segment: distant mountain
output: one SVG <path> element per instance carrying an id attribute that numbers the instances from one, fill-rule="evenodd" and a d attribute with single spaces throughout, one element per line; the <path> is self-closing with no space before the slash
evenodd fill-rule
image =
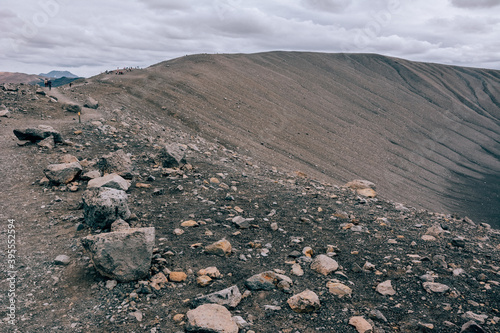
<path id="1" fill-rule="evenodd" d="M 0 72 L 0 83 L 13 83 L 18 84 L 22 83 L 29 84 L 29 83 L 33 84 L 38 82 L 42 79 L 37 75 L 34 75 L 21 73 L 7 72 Z"/>
<path id="2" fill-rule="evenodd" d="M 52 85 L 52 87 L 57 87 L 61 86 L 66 85 L 76 80 L 80 79 L 82 79 L 78 77 L 74 78 L 62 77 L 61 78 L 51 79 Z M 39 80 L 41 81 L 39 81 L 35 83 L 41 86 L 44 86 L 44 80 Z"/>
<path id="3" fill-rule="evenodd" d="M 68 71 L 52 71 L 48 73 L 42 73 L 38 75 L 40 76 L 50 78 L 60 78 L 64 77 L 69 78 L 79 78 L 78 76 Z"/>

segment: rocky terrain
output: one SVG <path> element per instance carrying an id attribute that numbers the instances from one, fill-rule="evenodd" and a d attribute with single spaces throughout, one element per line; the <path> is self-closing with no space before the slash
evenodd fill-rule
<path id="1" fill-rule="evenodd" d="M 173 121 L 171 127 L 146 105 L 142 111 L 127 106 L 128 100 L 115 92 L 123 90 L 121 81 L 148 75 L 148 70 L 139 70 L 121 77 L 105 76 L 50 91 L 26 85 L 4 85 L 1 93 L 0 170 L 2 206 L 0 244 L 2 272 L 0 286 L 1 332 L 429 332 L 500 332 L 500 231 L 460 214 L 442 214 L 381 198 L 377 191 L 383 184 L 359 181 L 332 183 L 311 174 L 299 164 L 275 165 L 273 158 L 259 159 L 250 151 L 226 143 L 224 138 L 216 139 L 192 128 Z M 8 246 L 12 228 L 16 233 L 14 259 Z M 15 319 L 9 307 L 12 287 L 15 291 Z M 102 85 L 109 86 L 104 95 Z"/>

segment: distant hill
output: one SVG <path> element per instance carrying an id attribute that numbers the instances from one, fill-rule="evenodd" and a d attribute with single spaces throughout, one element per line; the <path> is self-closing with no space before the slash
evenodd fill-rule
<path id="1" fill-rule="evenodd" d="M 38 75 L 40 76 L 50 78 L 64 78 L 62 77 L 69 78 L 78 78 L 80 77 L 68 71 L 54 71 L 54 70 L 48 73 L 42 73 Z"/>
<path id="2" fill-rule="evenodd" d="M 229 147 L 280 168 L 303 171 L 309 175 L 336 184 L 360 178 L 375 182 L 380 195 L 391 200 L 434 211 L 463 213 L 474 219 L 500 225 L 500 71 L 415 62 L 373 54 L 332 54 L 289 52 L 273 52 L 257 54 L 201 55 L 186 56 L 123 75 L 97 75 L 84 88 L 102 104 L 110 103 L 109 109 L 120 108 L 130 110 L 132 114 L 144 114 L 160 125 L 181 126 L 196 135 L 219 141 Z"/>
<path id="3" fill-rule="evenodd" d="M 13 72 L 0 72 L 0 83 L 11 83 L 18 84 L 22 83 L 29 84 L 34 84 L 38 82 L 43 79 L 41 77 L 37 75 L 21 73 Z"/>
<path id="4" fill-rule="evenodd" d="M 62 77 L 61 78 L 51 79 L 52 85 L 53 87 L 57 87 L 61 86 L 66 85 L 76 80 L 81 79 L 78 77 L 74 78 Z M 41 86 L 45 85 L 44 84 L 44 82 L 43 78 L 39 81 L 35 83 Z"/>

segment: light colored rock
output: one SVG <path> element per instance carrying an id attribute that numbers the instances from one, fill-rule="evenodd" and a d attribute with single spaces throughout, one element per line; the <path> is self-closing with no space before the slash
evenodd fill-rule
<path id="1" fill-rule="evenodd" d="M 179 236 L 185 233 L 185 231 L 183 229 L 177 228 L 173 230 L 173 233 L 178 236 Z"/>
<path id="2" fill-rule="evenodd" d="M 213 282 L 213 279 L 206 275 L 201 275 L 203 276 L 198 276 L 196 280 L 198 285 L 202 287 L 205 287 L 209 285 Z"/>
<path id="3" fill-rule="evenodd" d="M 115 173 L 126 179 L 132 179 L 134 167 L 132 162 L 129 156 L 122 150 L 119 150 L 106 155 L 103 155 L 99 161 L 98 160 L 97 166 L 102 173 L 105 174 Z"/>
<path id="4" fill-rule="evenodd" d="M 199 270 L 197 274 L 200 276 L 201 276 L 205 275 L 215 279 L 219 279 L 222 278 L 222 274 L 220 272 L 217 268 L 217 267 L 212 266 L 204 269 Z"/>
<path id="5" fill-rule="evenodd" d="M 97 109 L 99 105 L 98 101 L 97 101 L 93 98 L 89 96 L 88 96 L 84 104 L 84 108 L 85 107 L 92 109 Z"/>
<path id="6" fill-rule="evenodd" d="M 101 177 L 101 172 L 97 170 L 94 170 L 87 172 L 83 174 L 80 178 L 85 181 L 89 181 L 90 180 Z"/>
<path id="7" fill-rule="evenodd" d="M 113 222 L 120 218 L 125 220 L 129 218 L 131 214 L 127 202 L 128 196 L 124 191 L 103 187 L 101 188 L 93 188 L 85 191 L 82 198 L 83 202 L 84 217 L 87 224 L 92 228 L 105 228 L 110 227 Z"/>
<path id="8" fill-rule="evenodd" d="M 118 219 L 111 224 L 111 228 L 110 229 L 112 232 L 117 231 L 125 230 L 130 229 L 130 225 L 125 221 L 121 219 Z"/>
<path id="9" fill-rule="evenodd" d="M 59 184 L 67 184 L 73 181 L 82 171 L 81 165 L 77 161 L 72 163 L 53 164 L 46 166 L 48 167 L 44 170 L 44 174 L 53 182 Z"/>
<path id="10" fill-rule="evenodd" d="M 421 238 L 422 240 L 427 241 L 435 241 L 437 240 L 436 237 L 429 235 L 422 235 Z"/>
<path id="11" fill-rule="evenodd" d="M 238 333 L 239 329 L 237 325 L 232 318 L 231 313 L 223 306 L 216 304 L 203 304 L 195 309 L 188 311 L 186 315 L 187 319 L 186 328 L 186 332 L 199 332 L 222 333 Z"/>
<path id="12" fill-rule="evenodd" d="M 488 317 L 488 315 L 484 314 L 477 314 L 471 311 L 467 311 L 466 313 L 461 316 L 466 319 L 470 319 L 483 325 Z"/>
<path id="13" fill-rule="evenodd" d="M 304 274 L 304 273 L 303 269 L 302 269 L 300 264 L 296 263 L 292 265 L 292 274 L 296 276 L 303 276 Z"/>
<path id="14" fill-rule="evenodd" d="M 311 269 L 325 276 L 334 271 L 338 269 L 338 263 L 333 259 L 325 255 L 318 255 L 313 261 L 311 264 Z"/>
<path id="15" fill-rule="evenodd" d="M 351 296 L 352 292 L 351 288 L 341 283 L 330 281 L 326 285 L 328 289 L 329 287 L 329 292 L 334 295 L 339 296 L 337 297 L 341 298 L 345 296 Z"/>
<path id="16" fill-rule="evenodd" d="M 192 220 L 187 220 L 189 221 L 185 221 L 181 223 L 181 226 L 184 227 L 194 227 L 199 225 L 200 224 L 196 221 Z"/>
<path id="17" fill-rule="evenodd" d="M 430 282 L 424 282 L 423 285 L 424 288 L 427 292 L 432 293 L 430 292 L 437 293 L 444 293 L 450 289 L 448 286 L 440 283 Z"/>
<path id="18" fill-rule="evenodd" d="M 375 189 L 376 187 L 374 183 L 367 180 L 353 180 L 353 181 L 346 183 L 345 186 L 355 190 L 362 189 Z"/>
<path id="19" fill-rule="evenodd" d="M 376 290 L 376 291 L 382 295 L 387 296 L 387 295 L 391 296 L 396 294 L 396 291 L 393 289 L 391 280 L 387 280 L 377 285 Z"/>
<path id="20" fill-rule="evenodd" d="M 372 198 L 376 197 L 377 193 L 373 189 L 369 188 L 365 188 L 363 189 L 358 189 L 356 190 L 357 194 L 362 196 L 365 197 Z"/>
<path id="21" fill-rule="evenodd" d="M 231 246 L 230 242 L 225 239 L 223 239 L 205 247 L 205 253 L 210 254 L 211 254 L 223 257 L 231 254 L 232 250 L 232 246 Z"/>
<path id="22" fill-rule="evenodd" d="M 185 155 L 185 148 L 181 145 L 174 143 L 165 145 L 159 156 L 162 166 L 166 168 L 172 168 L 181 167 L 186 164 Z"/>
<path id="23" fill-rule="evenodd" d="M 233 286 L 217 292 L 216 292 L 193 299 L 192 306 L 196 307 L 202 304 L 215 304 L 228 306 L 234 309 L 240 303 L 242 299 L 242 295 L 239 290 L 238 286 Z"/>
<path id="24" fill-rule="evenodd" d="M 143 313 L 141 311 L 137 310 L 137 311 L 129 313 L 130 316 L 136 318 L 136 319 L 138 322 L 142 322 L 143 318 Z"/>
<path id="25" fill-rule="evenodd" d="M 45 139 L 38 142 L 37 144 L 39 147 L 46 148 L 50 150 L 54 148 L 55 147 L 54 138 L 53 136 L 50 136 Z"/>
<path id="26" fill-rule="evenodd" d="M 183 272 L 171 272 L 169 275 L 169 280 L 173 282 L 184 282 L 187 278 L 187 274 Z"/>
<path id="27" fill-rule="evenodd" d="M 164 285 L 169 281 L 163 272 L 161 272 L 156 274 L 151 278 L 150 282 L 151 280 L 150 286 L 157 290 L 163 289 Z"/>
<path id="28" fill-rule="evenodd" d="M 438 238 L 444 233 L 444 231 L 439 224 L 434 224 L 434 225 L 428 228 L 426 232 L 426 235 L 429 235 Z"/>
<path id="29" fill-rule="evenodd" d="M 9 117 L 10 115 L 10 111 L 7 109 L 2 109 L 4 110 L 0 110 L 0 117 Z"/>
<path id="30" fill-rule="evenodd" d="M 118 282 L 115 280 L 107 280 L 106 283 L 106 287 L 108 290 L 112 290 L 117 286 Z"/>
<path id="31" fill-rule="evenodd" d="M 78 159 L 78 158 L 70 154 L 63 154 L 59 159 L 59 163 L 72 163 L 77 162 L 81 165 L 83 166 Z"/>
<path id="32" fill-rule="evenodd" d="M 135 228 L 119 231 L 88 236 L 81 239 L 81 243 L 91 259 L 97 271 L 103 275 L 121 282 L 135 281 L 147 275 L 150 269 L 155 238 L 155 228 L 150 227 L 148 228 Z"/>
<path id="33" fill-rule="evenodd" d="M 118 190 L 127 191 L 130 186 L 130 182 L 126 180 L 117 174 L 113 172 L 112 174 L 108 174 L 104 176 L 90 180 L 87 185 L 87 188 L 93 188 L 104 187 L 113 188 Z"/>
<path id="34" fill-rule="evenodd" d="M 360 316 L 350 317 L 349 323 L 350 325 L 355 327 L 358 332 L 359 333 L 361 333 L 372 332 L 373 328 L 372 326 L 364 317 Z"/>
<path id="35" fill-rule="evenodd" d="M 289 289 L 293 282 L 290 278 L 284 275 L 276 273 L 272 271 L 267 271 L 262 273 L 256 274 L 246 280 L 245 284 L 249 290 L 272 290 L 276 288 Z"/>
<path id="36" fill-rule="evenodd" d="M 54 263 L 54 264 L 59 265 L 67 265 L 69 264 L 71 260 L 69 256 L 65 255 L 59 255 L 55 258 Z"/>
<path id="37" fill-rule="evenodd" d="M 288 304 L 293 311 L 299 313 L 308 313 L 313 312 L 317 310 L 321 307 L 319 298 L 312 290 L 306 290 L 301 293 L 293 296 L 287 300 Z"/>

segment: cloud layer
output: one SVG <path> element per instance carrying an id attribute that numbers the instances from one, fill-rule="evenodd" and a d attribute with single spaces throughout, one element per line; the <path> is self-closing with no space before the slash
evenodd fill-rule
<path id="1" fill-rule="evenodd" d="M 165 60 L 192 53 L 248 53 L 277 50 L 333 52 L 372 52 L 415 60 L 478 67 L 500 69 L 500 40 L 500 7 L 497 0 L 439 0 L 433 1 L 373 0 L 369 2 L 358 0 L 281 0 L 268 1 L 218 0 L 208 1 L 196 0 L 172 1 L 151 0 L 105 1 L 90 0 L 83 2 L 64 0 L 26 0 L 22 1 L 4 0 L 0 13 L 0 47 L 4 52 L 0 53 L 0 71 L 17 71 L 29 73 L 45 72 L 54 69 L 68 69 L 79 75 L 90 76 L 105 70 L 128 66 L 146 66 Z"/>

